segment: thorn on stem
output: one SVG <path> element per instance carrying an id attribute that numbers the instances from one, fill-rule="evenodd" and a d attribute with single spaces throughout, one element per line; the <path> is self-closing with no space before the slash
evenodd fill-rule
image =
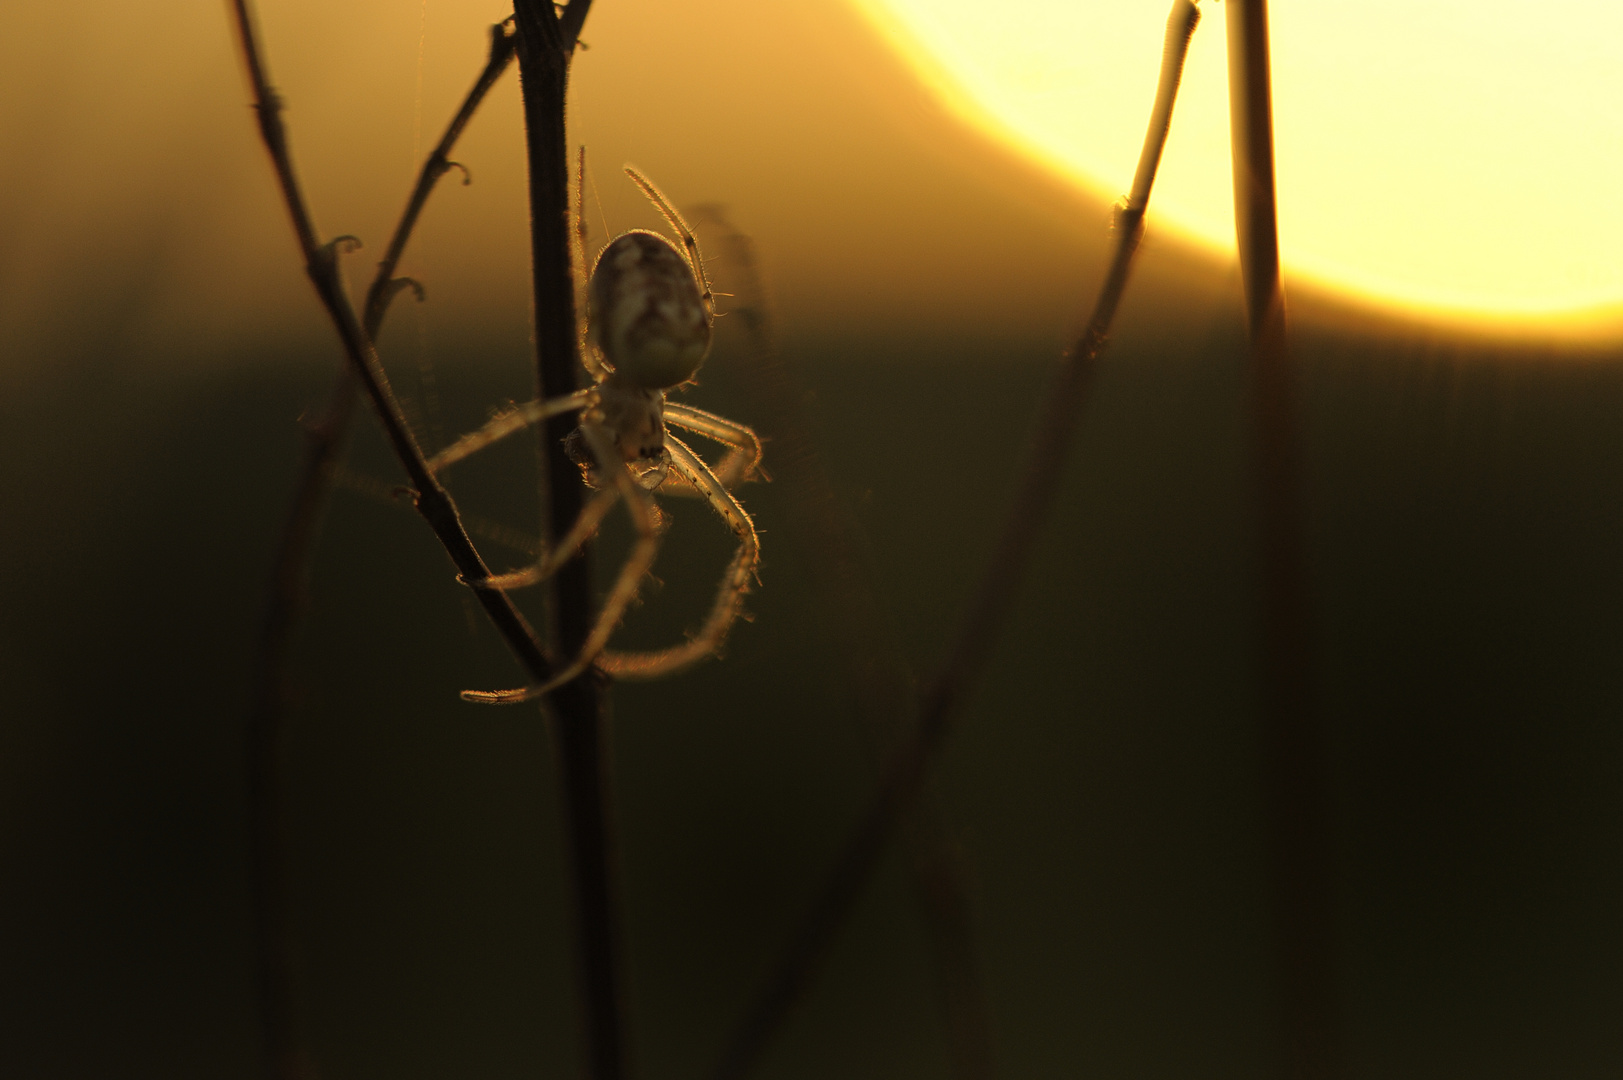
<path id="1" fill-rule="evenodd" d="M 411 290 L 416 300 L 421 303 L 426 301 L 426 291 L 423 285 L 415 279 L 408 276 L 399 276 L 390 280 L 386 287 L 385 298 L 386 302 L 392 301 L 400 292 L 407 289 Z"/>
<path id="2" fill-rule="evenodd" d="M 1111 213 L 1110 230 L 1114 233 L 1135 228 L 1144 216 L 1144 207 L 1134 207 L 1128 197 L 1124 196 L 1112 204 Z"/>
<path id="3" fill-rule="evenodd" d="M 322 254 L 329 261 L 336 261 L 337 256 L 351 254 L 362 249 L 364 244 L 357 236 L 346 234 L 337 237 L 323 246 Z"/>

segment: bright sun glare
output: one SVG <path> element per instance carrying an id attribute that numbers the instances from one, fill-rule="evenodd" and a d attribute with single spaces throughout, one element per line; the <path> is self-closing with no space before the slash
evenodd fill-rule
<path id="1" fill-rule="evenodd" d="M 1313 0 L 1272 0 L 1270 11 L 1282 254 L 1288 271 L 1394 305 L 1523 316 L 1555 315 L 1623 302 L 1623 18 L 1623 5 L 1585 0 L 1551 0 L 1541 5 L 1494 0 L 1369 0 L 1352 5 Z M 1155 85 L 1167 0 L 854 0 L 954 111 L 1111 199 L 1126 190 L 1131 178 Z M 1150 213 L 1200 241 L 1233 249 L 1224 8 L 1206 0 Z"/>

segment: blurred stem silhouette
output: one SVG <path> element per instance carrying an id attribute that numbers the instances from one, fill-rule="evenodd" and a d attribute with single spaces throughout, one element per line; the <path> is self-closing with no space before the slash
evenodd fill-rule
<path id="1" fill-rule="evenodd" d="M 716 1074 L 719 1080 L 738 1080 L 753 1071 L 770 1042 L 807 989 L 840 926 L 845 922 L 884 852 L 891 834 L 918 794 L 933 758 L 944 744 L 959 710 L 983 670 L 1022 580 L 1036 538 L 1052 506 L 1074 431 L 1125 287 L 1143 231 L 1143 219 L 1167 135 L 1191 35 L 1200 17 L 1191 0 L 1175 0 L 1168 20 L 1157 93 L 1131 192 L 1115 213 L 1115 248 L 1087 328 L 1069 351 L 1050 389 L 1010 511 L 965 621 L 943 667 L 920 695 L 915 723 L 903 744 L 893 753 L 867 810 L 848 836 L 813 903 L 734 1030 Z"/>
<path id="2" fill-rule="evenodd" d="M 429 468 L 400 410 L 374 347 L 374 335 L 392 296 L 412 283 L 391 277 L 407 237 L 398 231 L 368 299 L 366 324 L 357 317 L 342 276 L 339 257 L 358 245 L 351 237 L 321 243 L 293 165 L 278 98 L 269 81 L 248 0 L 233 0 L 234 20 L 251 83 L 258 122 L 312 282 L 339 335 L 352 376 L 368 398 L 412 487 L 416 505 L 531 681 L 547 682 L 553 669 L 536 635 L 503 592 L 478 587 L 490 574 L 461 521 L 456 506 Z M 588 1043 L 588 1071 L 595 1080 L 620 1076 L 620 1029 L 613 951 L 613 916 L 607 888 L 607 845 L 596 742 L 600 695 L 588 679 L 580 679 L 549 699 L 560 731 L 582 959 L 579 973 Z M 561 147 L 568 67 L 590 0 L 577 0 L 559 13 L 552 4 L 519 4 L 512 49 L 520 58 L 532 154 L 532 211 L 538 219 L 552 217 L 563 232 L 569 204 L 565 170 L 535 172 L 537 128 L 556 132 Z M 255 814 L 256 874 L 270 868 L 271 878 L 254 883 L 265 888 L 262 968 L 270 974 L 266 1005 L 273 1075 L 295 1077 L 304 1067 L 294 1036 L 287 959 L 287 923 L 281 906 L 274 778 L 280 687 L 267 684 L 274 712 L 255 715 L 268 720 L 250 735 L 251 753 L 263 757 L 253 797 L 270 799 Z M 278 567 L 292 600 L 285 609 L 284 627 L 269 626 L 275 663 L 282 664 L 304 574 L 297 568 L 312 539 L 332 470 L 331 458 L 316 464 L 308 503 L 299 503 L 284 540 L 298 558 Z M 567 242 L 562 245 L 563 274 L 559 276 L 555 252 L 537 248 L 537 288 L 562 292 L 536 311 L 543 367 L 561 360 L 548 354 L 557 311 L 567 311 L 570 343 L 563 362 L 574 360 L 573 286 Z M 552 634 L 555 644 L 579 638 L 590 624 L 590 612 L 554 596 Z M 423 169 L 429 186 L 451 166 L 445 153 L 478 102 L 467 104 Z M 479 98 L 507 64 L 507 31 L 493 31 L 491 57 L 476 89 Z M 557 438 L 543 442 L 551 476 L 568 464 Z M 420 182 L 401 224 L 408 234 L 428 193 Z M 341 442 L 346 389 L 336 394 L 338 423 L 330 433 L 336 445 Z M 561 504 L 553 483 L 554 515 Z"/>
<path id="3" fill-rule="evenodd" d="M 1318 1080 L 1336 1075 L 1339 1056 L 1335 996 L 1333 903 L 1330 875 L 1331 834 L 1322 731 L 1312 702 L 1312 620 L 1302 536 L 1300 449 L 1279 268 L 1272 134 L 1270 70 L 1266 0 L 1229 0 L 1227 7 L 1233 180 L 1238 247 L 1252 357 L 1251 384 L 1253 459 L 1260 566 L 1263 764 L 1285 1029 L 1287 1075 L 1293 1080 Z"/>
<path id="4" fill-rule="evenodd" d="M 737 301 L 728 314 L 743 325 L 747 342 L 746 379 L 765 429 L 772 432 L 774 480 L 783 488 L 794 535 L 804 537 L 803 553 L 832 626 L 853 705 L 878 746 L 888 747 L 908 728 L 916 692 L 916 678 L 895 639 L 890 616 L 879 599 L 862 528 L 838 494 L 811 432 L 798 380 L 778 348 L 772 328 L 771 313 L 751 239 L 734 227 L 720 207 L 698 207 L 697 218 L 717 225 L 718 240 L 731 271 Z M 911 817 L 911 869 L 940 993 L 955 1080 L 988 1080 L 992 1073 L 989 1024 L 961 858 L 953 843 L 937 799 L 927 790 Z"/>

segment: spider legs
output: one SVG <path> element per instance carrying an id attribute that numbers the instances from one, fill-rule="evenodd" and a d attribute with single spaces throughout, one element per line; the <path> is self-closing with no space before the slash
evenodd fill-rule
<path id="1" fill-rule="evenodd" d="M 501 590 L 517 589 L 537 584 L 548 578 L 561 566 L 575 556 L 585 542 L 593 536 L 621 496 L 617 487 L 595 493 L 581 509 L 570 529 L 555 547 L 544 552 L 537 561 L 529 567 L 503 574 L 492 575 L 481 582 L 483 587 Z"/>
<path id="2" fill-rule="evenodd" d="M 664 440 L 674 474 L 664 487 L 704 498 L 737 536 L 740 545 L 721 580 L 709 616 L 689 641 L 660 651 L 608 652 L 606 644 L 635 597 L 658 552 L 660 516 L 657 505 L 623 458 L 610 429 L 597 422 L 584 422 L 579 430 L 598 466 L 603 488 L 588 501 L 564 537 L 531 568 L 467 583 L 475 589 L 507 590 L 541 582 L 569 560 L 596 531 L 617 501 L 625 501 L 637 538 L 578 654 L 543 685 L 500 691 L 464 691 L 464 700 L 492 704 L 514 704 L 532 700 L 575 678 L 595 662 L 605 673 L 625 679 L 652 679 L 684 669 L 719 651 L 754 580 L 759 558 L 759 541 L 751 518 L 727 488 L 760 474 L 761 442 L 750 428 L 696 408 L 666 403 L 665 416 L 672 425 L 694 431 L 730 448 L 715 472 L 683 442 L 668 431 Z M 463 437 L 429 461 L 429 467 L 436 472 L 533 423 L 592 405 L 590 389 L 556 399 L 530 402 L 493 419 L 484 428 Z"/>
<path id="3" fill-rule="evenodd" d="M 727 454 L 712 470 L 717 480 L 726 488 L 730 489 L 743 482 L 757 478 L 769 479 L 760 465 L 762 454 L 762 442 L 752 429 L 712 413 L 689 406 L 667 401 L 664 406 L 664 417 L 668 423 L 698 433 L 729 448 Z M 660 489 L 670 494 L 703 497 L 704 493 L 692 482 L 674 483 L 668 482 Z M 685 474 L 678 473 L 682 481 L 687 481 Z"/>
<path id="4" fill-rule="evenodd" d="M 597 667 L 619 679 L 654 679 L 680 670 L 718 653 L 733 623 L 742 611 L 743 599 L 754 582 L 759 559 L 759 544 L 754 525 L 747 512 L 704 462 L 693 451 L 673 435 L 666 438 L 674 467 L 695 487 L 726 522 L 739 540 L 739 547 L 720 582 L 712 609 L 702 627 L 687 643 L 662 650 L 643 652 L 616 652 L 607 650 L 597 657 Z"/>
<path id="5" fill-rule="evenodd" d="M 572 556 L 617 500 L 624 500 L 638 536 L 611 589 L 578 655 L 544 684 L 505 691 L 463 691 L 464 700 L 489 704 L 516 704 L 535 699 L 578 677 L 602 652 L 638 592 L 642 579 L 652 567 L 659 543 L 658 511 L 651 495 L 642 488 L 624 462 L 606 428 L 587 423 L 581 430 L 605 478 L 614 486 L 598 495 L 586 506 L 556 553 L 550 553 L 532 571 L 494 577 L 473 585 L 486 588 L 514 588 L 508 580 L 528 576 L 521 584 L 539 581 Z M 597 507 L 595 520 L 587 520 Z"/>
<path id="6" fill-rule="evenodd" d="M 462 437 L 430 459 L 427 464 L 431 472 L 437 472 L 528 426 L 558 415 L 583 409 L 589 405 L 591 391 L 587 388 L 559 398 L 529 401 L 495 417 L 483 427 Z"/>
<path id="7" fill-rule="evenodd" d="M 708 312 L 713 311 L 714 298 L 694 233 L 680 213 L 670 201 L 651 180 L 634 167 L 627 165 L 624 171 L 655 205 L 682 240 L 684 256 L 700 285 L 702 302 Z"/>
<path id="8" fill-rule="evenodd" d="M 548 400 L 532 400 L 496 416 L 482 428 L 463 436 L 428 461 L 429 470 L 437 473 L 517 431 L 555 416 L 585 408 L 590 404 L 590 389 Z M 544 553 L 536 564 L 522 570 L 490 577 L 481 582 L 482 587 L 504 590 L 539 583 L 571 558 L 596 531 L 619 497 L 614 489 L 599 493 L 583 507 L 577 519 L 556 547 Z"/>
<path id="9" fill-rule="evenodd" d="M 514 704 L 529 701 L 574 678 L 592 664 L 618 679 L 653 679 L 682 670 L 718 652 L 730 628 L 741 612 L 743 600 L 754 580 L 759 558 L 759 540 L 749 515 L 702 460 L 679 439 L 667 435 L 667 447 L 676 470 L 699 491 L 728 524 L 741 543 L 719 584 L 712 608 L 700 630 L 686 643 L 658 651 L 618 652 L 605 649 L 606 643 L 636 592 L 640 578 L 650 568 L 658 543 L 651 496 L 634 482 L 629 471 L 622 465 L 614 483 L 638 522 L 639 541 L 620 573 L 579 657 L 546 684 L 503 691 L 463 691 L 464 700 L 487 704 Z M 600 460 L 614 448 L 605 434 L 592 428 L 593 450 Z"/>

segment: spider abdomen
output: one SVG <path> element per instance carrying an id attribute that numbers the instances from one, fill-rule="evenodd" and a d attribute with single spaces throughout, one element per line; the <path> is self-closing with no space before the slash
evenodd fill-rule
<path id="1" fill-rule="evenodd" d="M 620 235 L 602 252 L 593 271 L 588 294 L 590 328 L 596 344 L 616 373 L 634 384 L 652 389 L 670 388 L 691 379 L 708 352 L 711 333 L 710 317 L 692 268 L 675 246 L 658 233 L 639 230 Z"/>

